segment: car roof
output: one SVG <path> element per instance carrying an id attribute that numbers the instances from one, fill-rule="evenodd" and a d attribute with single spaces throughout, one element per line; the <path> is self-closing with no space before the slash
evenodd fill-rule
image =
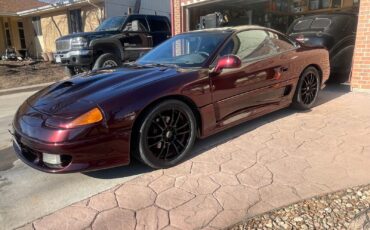
<path id="1" fill-rule="evenodd" d="M 195 30 L 187 32 L 188 33 L 193 33 L 208 32 L 212 33 L 213 32 L 236 32 L 245 30 L 256 29 L 274 30 L 269 28 L 256 25 L 243 25 L 245 26 L 227 27 L 211 28 L 207 29 Z"/>
<path id="2" fill-rule="evenodd" d="M 357 17 L 357 14 L 352 12 L 334 12 L 332 13 L 322 14 L 306 15 L 296 19 L 297 20 L 308 18 L 312 18 L 327 17 L 329 18 L 336 17 L 344 16 Z"/>

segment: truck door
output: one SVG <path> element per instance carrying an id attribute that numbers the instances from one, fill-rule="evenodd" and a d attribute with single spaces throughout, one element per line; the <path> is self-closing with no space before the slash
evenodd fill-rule
<path id="1" fill-rule="evenodd" d="M 124 61 L 134 61 L 147 52 L 152 48 L 153 42 L 152 38 L 149 33 L 149 28 L 145 17 L 134 15 L 128 18 L 123 29 L 123 36 L 120 40 L 122 44 L 124 51 Z"/>

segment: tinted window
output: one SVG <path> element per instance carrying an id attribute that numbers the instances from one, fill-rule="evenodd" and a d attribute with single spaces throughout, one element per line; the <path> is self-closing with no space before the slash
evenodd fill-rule
<path id="1" fill-rule="evenodd" d="M 282 52 L 290 50 L 295 48 L 295 47 L 292 42 L 288 40 L 288 39 L 281 35 L 273 32 L 268 31 L 269 36 L 272 42 L 276 47 L 277 52 Z"/>
<path id="2" fill-rule="evenodd" d="M 228 43 L 225 47 L 220 53 L 221 57 L 228 54 L 234 54 L 241 58 L 241 60 L 246 61 L 261 58 L 272 55 L 277 53 L 276 47 L 272 42 L 269 37 L 269 35 L 266 31 L 262 30 L 250 30 L 248 31 L 240 32 L 234 37 Z"/>
<path id="3" fill-rule="evenodd" d="M 331 22 L 331 20 L 327 18 L 318 18 L 312 23 L 311 28 L 314 29 L 322 29 L 327 27 L 330 26 Z"/>
<path id="4" fill-rule="evenodd" d="M 155 32 L 160 31 L 169 31 L 169 28 L 167 22 L 162 18 L 150 17 L 149 20 L 149 24 L 151 31 Z"/>
<path id="5" fill-rule="evenodd" d="M 142 17 L 135 17 L 133 16 L 129 18 L 124 29 L 124 31 L 139 31 L 143 32 L 148 31 L 148 27 L 146 19 Z M 137 25 L 139 27 L 137 28 L 134 27 L 136 26 L 132 23 L 136 21 L 138 23 Z"/>
<path id="6" fill-rule="evenodd" d="M 299 20 L 294 27 L 294 30 L 305 30 L 309 29 L 313 21 L 312 19 L 308 19 L 304 20 Z"/>

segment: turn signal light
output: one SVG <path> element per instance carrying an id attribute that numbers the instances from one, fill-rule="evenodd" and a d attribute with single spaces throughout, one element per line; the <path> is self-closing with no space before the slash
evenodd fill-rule
<path id="1" fill-rule="evenodd" d="M 75 119 L 71 122 L 65 125 L 64 124 L 64 128 L 73 128 L 86 125 L 97 123 L 103 120 L 103 116 L 100 110 L 101 109 L 95 108 Z"/>

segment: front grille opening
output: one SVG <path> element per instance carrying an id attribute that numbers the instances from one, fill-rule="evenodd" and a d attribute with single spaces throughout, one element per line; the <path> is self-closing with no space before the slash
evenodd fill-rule
<path id="1" fill-rule="evenodd" d="M 61 169 L 66 167 L 71 163 L 72 159 L 72 157 L 68 155 L 60 155 L 60 159 L 61 163 L 59 164 L 51 164 L 43 161 L 43 164 L 49 168 L 54 169 Z"/>

